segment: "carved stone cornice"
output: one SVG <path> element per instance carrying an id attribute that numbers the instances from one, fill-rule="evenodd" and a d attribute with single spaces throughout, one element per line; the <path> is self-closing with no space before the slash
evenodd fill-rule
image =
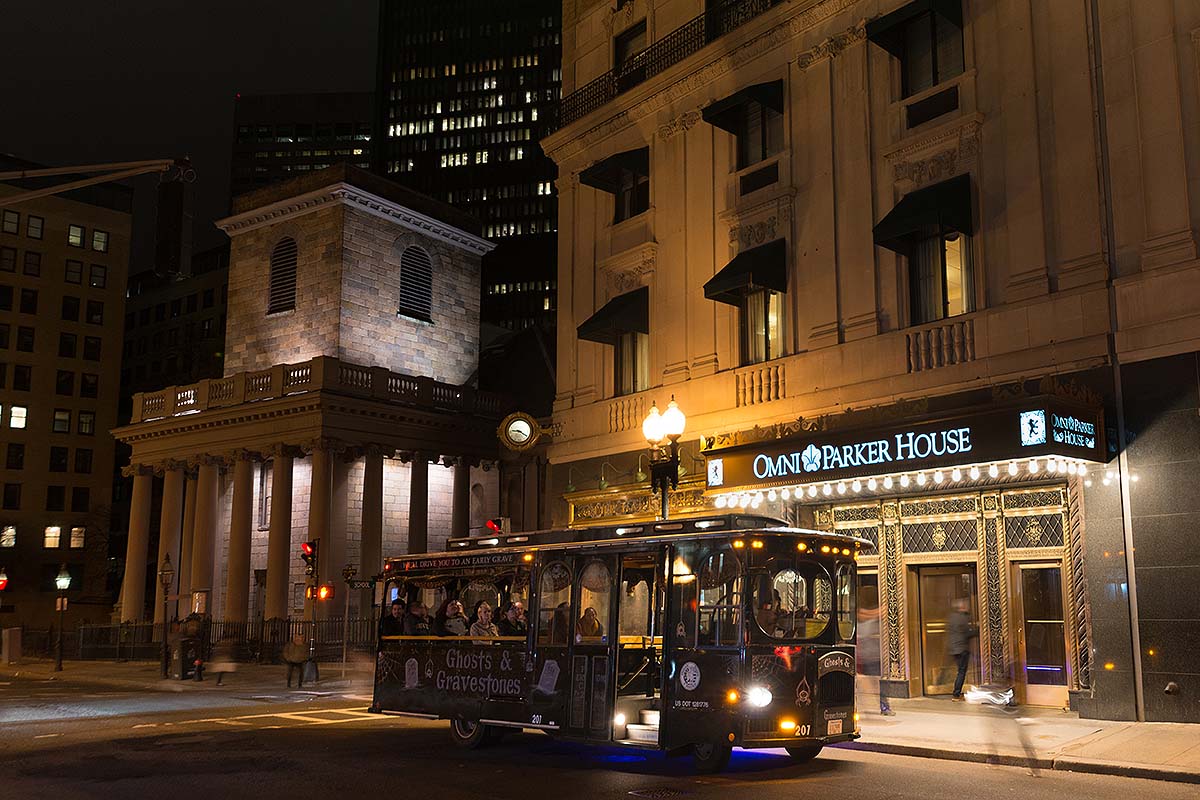
<path id="1" fill-rule="evenodd" d="M 730 225 L 729 238 L 731 245 L 736 243 L 738 251 L 746 250 L 779 238 L 786 238 L 791 228 L 795 190 L 788 188 L 763 202 L 750 206 L 736 207 L 720 214 L 720 219 Z"/>
<path id="2" fill-rule="evenodd" d="M 925 137 L 909 142 L 885 154 L 885 159 L 892 163 L 894 181 L 911 183 L 914 188 L 944 180 L 970 170 L 979 160 L 982 115 L 976 114 L 964 118 Z"/>
<path id="3" fill-rule="evenodd" d="M 684 133 L 701 121 L 702 117 L 701 112 L 697 110 L 691 110 L 683 113 L 657 128 L 657 137 L 665 141 L 668 140 L 679 134 Z"/>
<path id="4" fill-rule="evenodd" d="M 288 444 L 274 444 L 264 455 L 273 458 L 287 457 L 290 458 L 296 458 L 304 456 L 301 448 L 297 446 Z"/>
<path id="5" fill-rule="evenodd" d="M 619 33 L 631 24 L 635 18 L 635 13 L 636 0 L 632 0 L 619 9 L 610 3 L 608 10 L 603 16 L 601 22 L 605 29 L 606 38 L 610 38 L 614 33 Z"/>
<path id="6" fill-rule="evenodd" d="M 349 445 L 342 440 L 330 437 L 321 437 L 313 439 L 309 439 L 302 442 L 299 447 L 306 454 L 310 455 L 317 450 L 323 451 L 334 457 L 340 456 L 347 451 Z"/>
<path id="7" fill-rule="evenodd" d="M 129 464 L 121 468 L 121 475 L 124 477 L 153 476 L 155 472 L 153 465 L 141 464 Z"/>
<path id="8" fill-rule="evenodd" d="M 658 244 L 654 242 L 648 242 L 610 256 L 597 264 L 597 270 L 604 276 L 610 291 L 610 297 L 627 292 L 644 284 L 647 277 L 653 274 L 656 268 Z"/>

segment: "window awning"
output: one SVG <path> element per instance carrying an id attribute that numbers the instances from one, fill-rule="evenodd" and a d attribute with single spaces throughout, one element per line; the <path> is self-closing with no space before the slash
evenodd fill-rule
<path id="1" fill-rule="evenodd" d="M 962 0 L 915 0 L 897 10 L 869 22 L 866 27 L 866 37 L 898 58 L 902 56 L 904 45 L 903 37 L 899 35 L 901 26 L 920 14 L 931 11 L 937 12 L 961 28 L 962 24 Z"/>
<path id="2" fill-rule="evenodd" d="M 942 233 L 955 231 L 969 235 L 974 233 L 971 197 L 971 179 L 968 172 L 948 180 L 911 192 L 903 197 L 896 205 L 873 229 L 873 237 L 876 245 L 905 255 L 909 254 L 913 237 L 933 228 Z"/>
<path id="3" fill-rule="evenodd" d="M 787 287 L 786 244 L 785 239 L 778 239 L 766 244 L 741 252 L 703 286 L 706 299 L 738 306 L 745 294 L 762 288 L 785 293 Z"/>
<path id="4" fill-rule="evenodd" d="M 649 147 L 637 149 L 615 154 L 584 169 L 579 175 L 580 183 L 614 194 L 618 192 L 620 184 L 620 174 L 622 170 L 628 171 L 645 176 L 649 176 Z"/>
<path id="5" fill-rule="evenodd" d="M 737 133 L 743 106 L 749 101 L 756 101 L 783 114 L 783 80 L 777 80 L 746 87 L 723 99 L 717 101 L 702 109 L 702 117 L 708 123 L 732 133 Z"/>
<path id="6" fill-rule="evenodd" d="M 636 332 L 649 334 L 649 287 L 641 287 L 630 292 L 616 296 L 610 300 L 599 310 L 577 328 L 577 334 L 580 339 L 611 345 L 615 345 L 621 334 Z"/>

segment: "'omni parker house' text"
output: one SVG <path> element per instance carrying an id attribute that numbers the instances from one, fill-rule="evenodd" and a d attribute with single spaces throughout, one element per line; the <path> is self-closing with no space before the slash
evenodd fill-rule
<path id="1" fill-rule="evenodd" d="M 844 445 L 822 445 L 810 444 L 802 451 L 773 456 L 758 454 L 753 461 L 753 472 L 757 479 L 781 478 L 826 470 L 855 468 L 968 453 L 972 448 L 969 426 L 938 431 L 922 433 L 897 433 L 894 437 Z"/>

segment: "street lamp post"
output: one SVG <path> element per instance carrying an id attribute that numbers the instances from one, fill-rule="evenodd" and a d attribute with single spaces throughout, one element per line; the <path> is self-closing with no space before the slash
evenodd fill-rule
<path id="1" fill-rule="evenodd" d="M 686 419 L 672 395 L 666 411 L 661 414 L 654 403 L 642 426 L 643 434 L 650 447 L 650 476 L 652 490 L 660 494 L 660 518 L 664 520 L 668 518 L 669 511 L 668 492 L 677 487 L 680 466 L 678 441 L 685 430 Z"/>
<path id="2" fill-rule="evenodd" d="M 162 678 L 168 677 L 169 667 L 169 645 L 168 641 L 169 621 L 169 616 L 168 612 L 170 588 L 175 574 L 170 561 L 169 553 L 165 553 L 159 571 L 159 578 L 163 591 L 162 639 L 163 643 L 162 654 Z"/>
<path id="3" fill-rule="evenodd" d="M 59 617 L 59 623 L 57 637 L 55 671 L 62 671 L 63 643 L 62 639 L 66 605 L 66 593 L 71 583 L 71 577 L 65 563 L 60 566 L 60 571 L 55 580 L 56 587 L 59 593 L 57 602 Z"/>
<path id="4" fill-rule="evenodd" d="M 348 649 L 349 625 L 350 596 L 351 592 L 350 587 L 350 583 L 358 572 L 353 565 L 347 563 L 342 572 L 343 579 L 347 586 L 345 593 L 342 657 L 341 674 L 341 679 L 345 678 Z"/>

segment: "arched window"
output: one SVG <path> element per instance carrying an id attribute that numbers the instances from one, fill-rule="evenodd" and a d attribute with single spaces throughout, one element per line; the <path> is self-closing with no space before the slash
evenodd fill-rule
<path id="1" fill-rule="evenodd" d="M 428 252 L 419 246 L 408 246 L 402 253 L 400 260 L 400 286 L 398 308 L 398 314 L 425 321 L 431 321 L 432 291 L 432 261 Z"/>
<path id="2" fill-rule="evenodd" d="M 297 267 L 297 246 L 295 240 L 286 236 L 276 244 L 271 253 L 269 277 L 268 314 L 294 310 L 296 305 Z"/>

